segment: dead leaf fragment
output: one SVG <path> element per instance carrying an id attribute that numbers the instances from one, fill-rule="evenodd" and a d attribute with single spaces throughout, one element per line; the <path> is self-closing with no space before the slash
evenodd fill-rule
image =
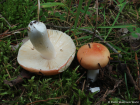
<path id="1" fill-rule="evenodd" d="M 12 87 L 18 84 L 23 82 L 25 78 L 26 79 L 30 79 L 32 75 L 33 74 L 25 70 L 22 70 L 17 78 L 11 81 L 5 80 L 4 79 L 4 83 Z"/>

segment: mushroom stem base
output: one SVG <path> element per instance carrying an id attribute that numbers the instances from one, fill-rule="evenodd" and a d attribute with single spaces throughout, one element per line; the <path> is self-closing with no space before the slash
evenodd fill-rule
<path id="1" fill-rule="evenodd" d="M 91 79 L 92 82 L 95 82 L 99 73 L 99 69 L 95 70 L 88 70 L 87 75 L 87 80 L 88 78 Z"/>

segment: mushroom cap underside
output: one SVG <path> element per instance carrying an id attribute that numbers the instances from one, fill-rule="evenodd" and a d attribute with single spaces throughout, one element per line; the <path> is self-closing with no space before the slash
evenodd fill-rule
<path id="1" fill-rule="evenodd" d="M 30 40 L 29 40 L 20 47 L 18 54 L 17 60 L 20 65 L 25 69 L 31 72 L 39 74 L 48 75 L 54 75 L 59 73 L 62 72 L 68 68 L 74 58 L 76 49 L 75 45 L 71 37 L 64 33 L 60 31 L 56 30 L 47 29 L 48 35 L 49 38 L 55 49 L 56 53 L 56 57 L 53 59 L 49 60 L 42 58 L 40 53 L 34 48 Z"/>

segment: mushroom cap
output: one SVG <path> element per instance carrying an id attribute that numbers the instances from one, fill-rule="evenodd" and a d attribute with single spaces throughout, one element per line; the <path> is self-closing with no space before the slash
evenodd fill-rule
<path id="1" fill-rule="evenodd" d="M 103 45 L 99 43 L 91 43 L 87 44 L 83 46 L 78 50 L 77 55 L 78 63 L 79 61 L 80 65 L 86 69 L 91 70 L 95 70 L 100 68 L 98 64 L 98 63 L 102 66 L 100 67 L 105 67 L 109 61 L 110 53 L 108 49 Z"/>
<path id="2" fill-rule="evenodd" d="M 25 69 L 28 71 L 39 74 L 48 75 L 55 75 L 60 73 L 67 69 L 70 65 L 73 59 L 74 59 L 76 48 L 74 43 L 70 36 L 60 31 L 56 30 L 47 29 L 48 35 L 49 38 L 55 49 L 56 53 L 56 57 L 50 60 L 44 59 L 41 55 L 33 46 L 30 40 L 29 40 L 22 45 L 19 50 L 17 60 L 20 65 Z"/>

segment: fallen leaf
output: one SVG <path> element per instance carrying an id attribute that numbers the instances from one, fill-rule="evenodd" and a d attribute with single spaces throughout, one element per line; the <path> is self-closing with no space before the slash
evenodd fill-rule
<path id="1" fill-rule="evenodd" d="M 26 79 L 30 79 L 33 74 L 25 70 L 22 70 L 17 78 L 11 81 L 5 80 L 4 79 L 4 83 L 12 87 L 18 84 L 23 82 L 25 78 Z"/>

